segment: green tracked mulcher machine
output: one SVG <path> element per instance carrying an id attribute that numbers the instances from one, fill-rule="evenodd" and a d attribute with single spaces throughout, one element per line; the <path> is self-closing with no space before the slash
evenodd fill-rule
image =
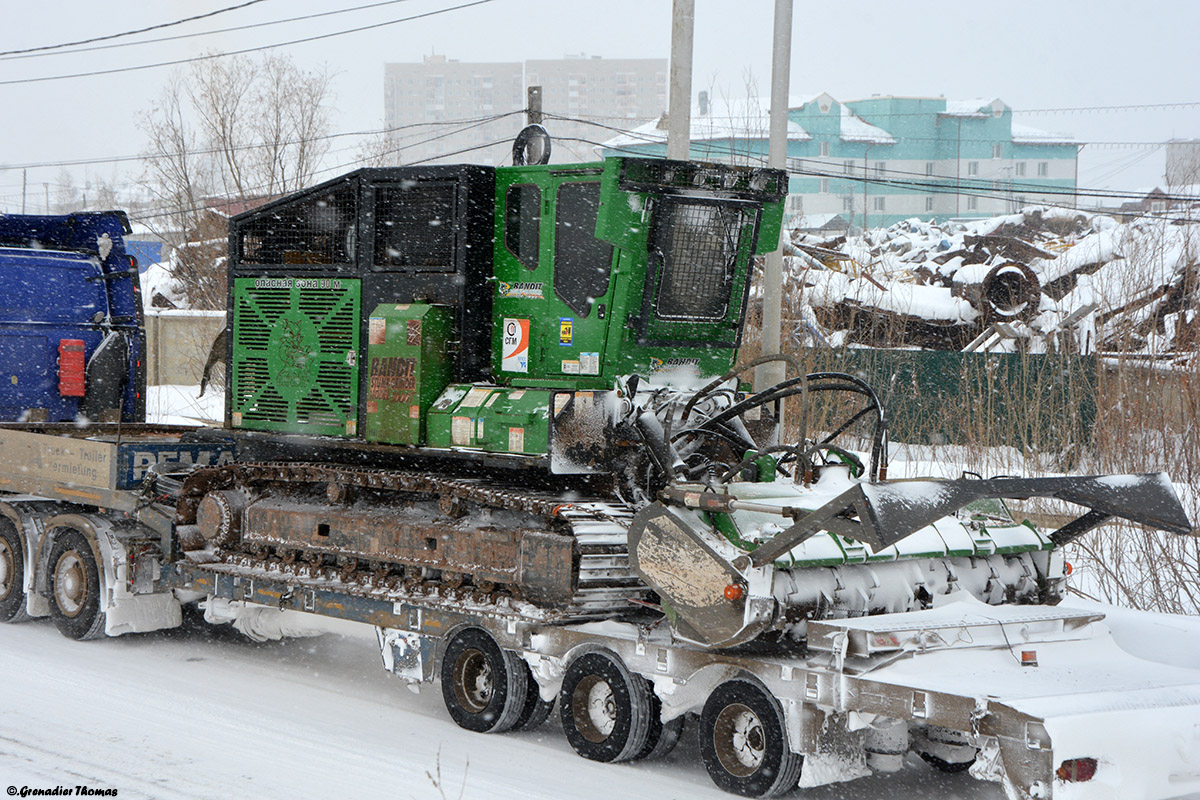
<path id="1" fill-rule="evenodd" d="M 445 166 L 363 169 L 236 216 L 230 230 L 226 429 L 236 439 L 236 463 L 195 471 L 183 484 L 177 523 L 195 526 L 214 558 L 245 566 L 333 578 L 366 591 L 432 593 L 484 603 L 524 603 L 540 619 L 570 621 L 648 613 L 647 606 L 667 615 L 676 637 L 707 648 L 802 642 L 808 620 L 921 609 L 960 588 L 989 603 L 1057 603 L 1064 582 L 1061 545 L 1114 515 L 1181 532 L 1191 528 L 1169 484 L 1160 475 L 1032 480 L 887 481 L 886 413 L 871 387 L 851 375 L 805 372 L 789 357 L 790 377 L 776 386 L 751 387 L 748 364 L 735 366 L 746 318 L 754 258 L 778 243 L 788 176 L 777 169 L 615 157 L 597 163 L 501 167 Z M 785 398 L 805 409 L 830 392 L 852 399 L 845 422 L 783 442 L 778 421 Z M 1089 509 L 1078 520 L 1051 534 L 1011 519 L 997 499 L 1054 496 Z"/>

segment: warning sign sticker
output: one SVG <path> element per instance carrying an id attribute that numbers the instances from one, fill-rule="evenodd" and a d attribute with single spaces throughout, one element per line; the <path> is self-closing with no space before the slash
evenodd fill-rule
<path id="1" fill-rule="evenodd" d="M 559 346 L 571 346 L 573 342 L 573 318 L 559 318 Z"/>
<path id="2" fill-rule="evenodd" d="M 530 319 L 523 319 L 505 318 L 503 322 L 502 335 L 502 371 L 528 373 L 528 362 L 530 335 Z"/>

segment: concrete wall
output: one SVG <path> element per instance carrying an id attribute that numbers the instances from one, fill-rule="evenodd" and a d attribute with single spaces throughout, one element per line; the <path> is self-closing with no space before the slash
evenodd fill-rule
<path id="1" fill-rule="evenodd" d="M 170 310 L 150 310 L 146 315 L 147 347 L 147 385 L 179 384 L 184 385 L 198 385 L 206 359 L 214 340 L 226 324 L 226 315 L 224 311 Z"/>

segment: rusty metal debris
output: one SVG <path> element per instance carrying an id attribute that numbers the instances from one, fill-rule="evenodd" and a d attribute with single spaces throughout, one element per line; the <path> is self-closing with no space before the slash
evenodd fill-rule
<path id="1" fill-rule="evenodd" d="M 1191 354 L 1200 340 L 1200 287 L 1197 270 L 1200 236 L 1191 220 L 1148 216 L 1125 222 L 1081 211 L 1040 207 L 993 219 L 938 224 L 912 219 L 856 236 L 824 239 L 794 231 L 790 238 L 786 292 L 793 312 L 794 337 L 800 344 L 1035 352 L 1113 352 L 1155 355 Z"/>

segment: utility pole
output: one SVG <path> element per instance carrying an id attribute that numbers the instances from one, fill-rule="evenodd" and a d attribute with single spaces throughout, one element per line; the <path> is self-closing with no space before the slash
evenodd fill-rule
<path id="1" fill-rule="evenodd" d="M 542 90 L 542 86 L 530 86 L 527 90 L 527 125 L 541 124 L 543 119 Z"/>
<path id="2" fill-rule="evenodd" d="M 43 185 L 44 189 L 45 203 L 45 213 L 48 214 L 50 213 L 49 195 L 48 188 L 48 182 L 44 182 Z"/>
<path id="3" fill-rule="evenodd" d="M 686 160 L 690 150 L 690 105 L 694 18 L 694 0 L 673 0 L 667 152 L 667 159 Z"/>
<path id="4" fill-rule="evenodd" d="M 27 177 L 27 169 L 22 169 L 22 198 L 21 213 L 26 214 L 26 199 Z"/>
<path id="5" fill-rule="evenodd" d="M 768 164 L 771 168 L 786 169 L 788 105 L 790 70 L 790 48 L 792 25 L 792 0 L 776 0 L 774 14 L 773 51 Z M 777 354 L 781 351 L 782 252 L 781 243 L 776 242 L 776 248 L 765 256 L 763 293 L 762 356 Z M 775 362 L 757 367 L 755 379 L 756 388 L 761 389 L 778 383 L 784 379 L 785 369 L 783 362 Z"/>

